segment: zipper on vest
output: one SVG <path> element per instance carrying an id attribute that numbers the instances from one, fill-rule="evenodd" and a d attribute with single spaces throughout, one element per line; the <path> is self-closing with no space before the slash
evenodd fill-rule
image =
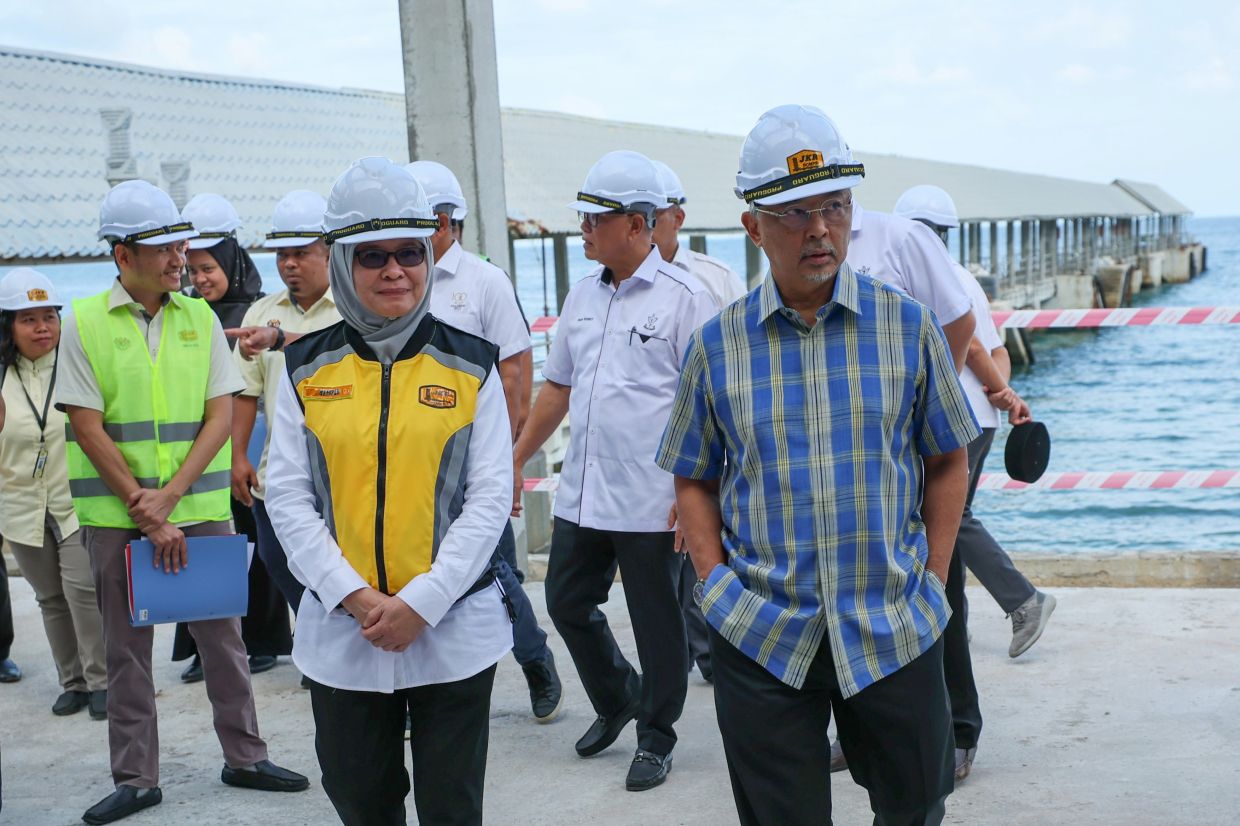
<path id="1" fill-rule="evenodd" d="M 375 537 L 375 553 L 378 588 L 384 594 L 388 593 L 384 555 L 384 523 L 386 487 L 387 435 L 391 388 L 391 365 L 383 364 L 382 369 L 381 394 L 381 404 L 378 434 L 377 459 L 377 491 Z"/>

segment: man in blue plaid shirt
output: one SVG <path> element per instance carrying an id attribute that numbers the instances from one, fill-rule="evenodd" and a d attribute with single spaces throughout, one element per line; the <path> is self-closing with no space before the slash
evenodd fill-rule
<path id="1" fill-rule="evenodd" d="M 980 432 L 960 387 L 943 334 L 930 309 L 874 279 L 856 275 L 845 262 L 851 219 L 851 189 L 865 174 L 828 117 L 812 107 L 782 106 L 763 114 L 742 147 L 737 192 L 751 207 L 741 222 L 771 263 L 765 282 L 696 332 L 686 353 L 677 398 L 656 460 L 675 476 L 679 517 L 698 577 L 696 596 L 711 628 L 716 707 L 738 813 L 743 824 L 818 824 L 831 812 L 828 727 L 832 710 L 854 779 L 868 789 L 876 825 L 939 824 L 953 781 L 953 741 L 940 638 L 949 616 L 943 585 L 967 490 L 967 445 Z"/>

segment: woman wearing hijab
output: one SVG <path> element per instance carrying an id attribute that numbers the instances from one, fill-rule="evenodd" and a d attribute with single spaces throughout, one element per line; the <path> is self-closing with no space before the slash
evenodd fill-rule
<path id="1" fill-rule="evenodd" d="M 192 288 L 191 295 L 207 301 L 225 329 L 239 326 L 246 312 L 257 299 L 263 296 L 261 275 L 250 256 L 236 240 L 235 233 L 242 223 L 231 204 L 218 194 L 201 193 L 189 201 L 181 215 L 199 231 L 199 235 L 189 241 L 187 270 Z M 249 657 L 250 672 L 255 675 L 276 666 L 277 655 L 291 654 L 292 640 L 287 608 L 261 560 L 254 558 L 249 570 L 249 602 L 247 615 L 242 618 L 242 635 Z M 177 623 L 172 658 L 176 661 L 193 658 L 180 677 L 185 682 L 202 681 L 203 673 L 196 645 L 185 624 Z M 234 498 L 231 502 L 235 529 L 247 535 L 251 544 L 256 542 L 257 530 L 252 510 Z M 263 434 L 258 427 L 249 439 L 261 449 Z M 229 339 L 230 348 L 236 341 Z"/>
<path id="2" fill-rule="evenodd" d="M 491 690 L 497 661 L 512 647 L 511 624 L 488 562 L 511 507 L 512 464 L 508 417 L 493 344 L 443 324 L 428 313 L 433 267 L 429 237 L 438 225 L 420 185 L 408 171 L 383 158 L 365 158 L 350 165 L 333 186 L 324 218 L 331 288 L 343 321 L 288 345 L 269 454 L 268 509 L 293 574 L 308 588 L 301 599 L 293 657 L 298 668 L 310 678 L 318 757 L 325 789 L 344 824 L 404 824 L 409 781 L 402 752 L 406 714 L 410 716 L 415 806 L 422 826 L 481 823 Z"/>
<path id="3" fill-rule="evenodd" d="M 88 707 L 92 719 L 106 719 L 107 679 L 101 622 L 88 555 L 81 543 L 70 492 L 65 437 L 65 414 L 55 409 L 56 362 L 60 335 L 60 304 L 50 281 L 33 269 L 19 267 L 0 280 L 0 390 L 8 416 L 0 436 L 0 531 L 8 540 L 23 575 L 34 591 L 63 692 L 51 707 L 54 714 L 65 717 Z"/>

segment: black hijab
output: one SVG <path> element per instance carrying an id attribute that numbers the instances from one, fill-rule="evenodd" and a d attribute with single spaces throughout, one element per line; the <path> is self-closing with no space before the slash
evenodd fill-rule
<path id="1" fill-rule="evenodd" d="M 238 243 L 235 239 L 230 237 L 222 240 L 218 243 L 205 249 L 216 261 L 229 279 L 227 291 L 220 299 L 210 304 L 224 328 L 239 327 L 246 312 L 257 299 L 263 296 L 261 276 L 251 257 Z M 194 289 L 190 294 L 195 297 L 202 297 Z M 235 340 L 229 339 L 230 348 L 235 347 Z"/>

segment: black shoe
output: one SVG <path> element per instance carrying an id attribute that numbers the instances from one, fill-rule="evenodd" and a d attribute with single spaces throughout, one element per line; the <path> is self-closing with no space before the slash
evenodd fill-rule
<path id="1" fill-rule="evenodd" d="M 57 716 L 69 716 L 77 713 L 89 704 L 89 693 L 85 691 L 73 690 L 63 692 L 55 702 L 52 708 L 52 713 Z"/>
<path id="2" fill-rule="evenodd" d="M 105 824 L 124 818 L 141 810 L 159 804 L 162 800 L 162 793 L 159 787 L 143 789 L 128 785 L 119 785 L 114 792 L 93 806 L 84 813 L 82 820 L 89 824 Z"/>
<path id="3" fill-rule="evenodd" d="M 672 754 L 660 755 L 639 748 L 637 749 L 626 778 L 626 790 L 633 791 L 640 791 L 650 789 L 662 784 L 666 780 L 672 765 Z"/>
<path id="4" fill-rule="evenodd" d="M 22 670 L 10 659 L 6 658 L 0 661 L 0 683 L 14 683 L 20 681 L 22 677 Z"/>
<path id="5" fill-rule="evenodd" d="M 548 723 L 557 718 L 562 708 L 562 685 L 556 669 L 553 654 L 548 648 L 544 661 L 522 666 L 528 685 L 533 713 L 538 723 Z"/>
<path id="6" fill-rule="evenodd" d="M 107 690 L 97 690 L 89 693 L 89 714 L 92 720 L 104 720 L 108 719 L 107 705 Z"/>
<path id="7" fill-rule="evenodd" d="M 640 702 L 638 697 L 634 697 L 622 710 L 612 717 L 598 716 L 596 720 L 574 746 L 580 757 L 588 757 L 598 754 L 613 744 L 628 723 L 636 717 L 639 709 Z"/>
<path id="8" fill-rule="evenodd" d="M 266 791 L 296 792 L 306 790 L 309 786 L 309 781 L 305 776 L 277 766 L 268 760 L 257 762 L 252 770 L 236 769 L 225 766 L 221 774 L 221 781 L 227 785 Z"/>
<path id="9" fill-rule="evenodd" d="M 265 672 L 274 668 L 277 664 L 277 657 L 273 655 L 253 655 L 249 657 L 249 670 L 251 675 Z"/>
<path id="10" fill-rule="evenodd" d="M 181 681 L 185 683 L 195 683 L 203 680 L 204 676 L 200 658 L 196 654 L 180 676 Z"/>

